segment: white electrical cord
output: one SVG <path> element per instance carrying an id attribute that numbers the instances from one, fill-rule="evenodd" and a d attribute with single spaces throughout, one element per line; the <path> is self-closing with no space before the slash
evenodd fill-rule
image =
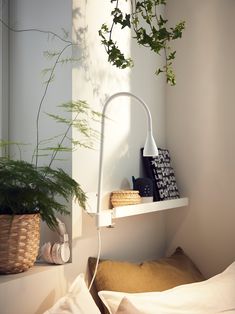
<path id="1" fill-rule="evenodd" d="M 95 267 L 95 270 L 90 283 L 88 290 L 90 291 L 91 288 L 96 276 L 97 272 L 100 259 L 101 251 L 101 234 L 100 229 L 97 230 L 98 234 L 98 250 L 97 259 Z"/>

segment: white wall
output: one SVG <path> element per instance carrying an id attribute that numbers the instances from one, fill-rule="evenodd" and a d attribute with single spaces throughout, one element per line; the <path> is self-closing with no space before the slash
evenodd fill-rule
<path id="1" fill-rule="evenodd" d="M 165 97 L 164 78 L 155 78 L 153 74 L 157 62 L 161 62 L 147 52 L 139 49 L 130 42 L 130 34 L 126 33 L 122 38 L 123 45 L 131 55 L 135 55 L 137 60 L 135 69 L 129 70 L 117 70 L 107 63 L 104 48 L 100 46 L 100 40 L 97 34 L 98 27 L 109 15 L 108 3 L 104 1 L 74 1 L 72 10 L 72 2 L 60 0 L 42 1 L 17 0 L 12 2 L 12 21 L 20 28 L 37 27 L 41 29 L 51 29 L 57 33 L 61 27 L 71 30 L 72 26 L 81 28 L 87 25 L 85 40 L 78 51 L 78 55 L 85 54 L 85 59 L 78 67 L 74 67 L 71 80 L 71 68 L 64 68 L 57 73 L 55 82 L 48 94 L 43 111 L 54 111 L 57 104 L 70 99 L 86 99 L 96 109 L 101 110 L 105 98 L 115 92 L 122 90 L 134 92 L 148 103 L 153 116 L 156 139 L 159 146 L 165 146 L 165 116 L 164 107 Z M 74 206 L 73 213 L 73 253 L 72 263 L 61 267 L 53 267 L 49 270 L 37 272 L 33 275 L 31 271 L 25 276 L 12 275 L 11 280 L 0 278 L 0 312 L 6 314 L 18 313 L 23 314 L 40 314 L 51 305 L 65 292 L 67 287 L 78 273 L 86 271 L 88 256 L 97 256 L 97 234 L 93 219 L 79 211 Z M 42 52 L 58 42 L 47 42 L 42 34 L 20 33 L 11 36 L 11 58 L 10 139 L 15 140 L 23 140 L 27 143 L 33 143 L 35 138 L 35 110 L 43 90 L 41 83 L 40 70 L 47 65 L 42 57 Z M 143 115 L 143 110 L 138 103 L 129 104 L 129 99 L 121 99 L 112 104 L 112 109 L 108 114 L 111 119 L 106 130 L 105 171 L 104 189 L 109 190 L 130 186 L 131 175 L 140 176 L 140 169 L 139 148 L 144 145 L 145 129 L 145 119 Z M 145 216 L 122 219 L 116 223 L 115 229 L 102 229 L 102 257 L 135 260 L 152 259 L 162 255 L 165 248 L 165 225 L 164 216 L 156 213 Z M 98 158 L 98 144 L 94 151 L 80 150 L 72 155 L 72 166 L 70 162 L 63 166 L 70 172 L 72 167 L 73 176 L 78 179 L 85 191 L 94 192 L 97 188 Z M 42 136 L 47 136 L 49 131 L 54 132 L 60 131 L 48 121 L 43 118 L 42 123 Z M 28 146 L 23 151 L 23 156 L 29 159 Z M 81 237 L 79 227 L 83 215 L 83 228 Z M 79 35 L 84 36 L 79 28 Z M 27 303 L 24 296 L 28 298 Z"/>
<path id="2" fill-rule="evenodd" d="M 141 51 L 130 42 L 130 35 L 128 31 L 121 36 L 124 49 L 136 58 L 136 67 L 132 70 L 119 70 L 107 63 L 107 57 L 101 44 L 97 32 L 102 23 L 108 19 L 110 6 L 104 2 L 100 11 L 101 2 L 74 1 L 74 5 L 79 8 L 79 18 L 74 20 L 75 29 L 85 29 L 84 41 L 81 45 L 81 52 L 86 58 L 81 62 L 81 66 L 73 70 L 73 97 L 87 100 L 100 111 L 106 98 L 116 92 L 123 91 L 130 91 L 141 97 L 148 103 L 154 119 L 154 129 L 157 141 L 160 146 L 164 145 L 165 139 L 164 90 L 164 78 L 156 79 L 153 74 L 153 67 L 157 64 L 154 56 L 145 51 Z M 145 138 L 145 118 L 143 109 L 137 102 L 130 102 L 130 99 L 121 97 L 110 104 L 107 114 L 110 119 L 107 123 L 105 134 L 104 177 L 104 191 L 131 187 L 131 175 L 138 177 L 140 172 L 140 156 L 139 149 L 143 146 Z M 164 247 L 164 223 L 162 215 L 151 215 L 117 221 L 115 229 L 104 231 L 102 257 L 116 257 L 134 260 L 153 257 L 163 253 Z M 98 146 L 95 151 L 79 150 L 73 157 L 73 172 L 75 176 L 87 192 L 93 192 L 97 190 L 98 162 Z M 78 263 L 84 263 L 90 254 L 96 255 L 97 249 L 97 236 L 93 221 L 85 216 L 83 226 L 83 237 L 77 242 L 81 248 L 76 253 L 83 252 L 84 260 L 78 259 Z M 145 82 L 143 85 L 143 77 Z"/>
<path id="3" fill-rule="evenodd" d="M 235 50 L 234 33 L 235 23 L 234 19 L 235 9 L 235 2 L 231 0 L 198 0 L 169 0 L 167 8 L 168 19 L 173 23 L 181 19 L 186 20 L 186 30 L 181 41 L 176 42 L 177 56 L 176 66 L 177 80 L 177 87 L 167 89 L 167 145 L 171 152 L 173 159 L 177 177 L 183 194 L 189 196 L 190 206 L 182 212 L 177 212 L 168 215 L 167 226 L 168 249 L 180 244 L 197 264 L 206 276 L 210 276 L 222 270 L 232 262 L 235 258 L 234 244 L 235 232 L 234 224 L 235 216 L 233 195 L 235 170 L 234 164 L 235 150 L 234 137 L 235 129 L 234 124 L 235 108 L 234 103 L 235 95 L 234 84 Z"/>

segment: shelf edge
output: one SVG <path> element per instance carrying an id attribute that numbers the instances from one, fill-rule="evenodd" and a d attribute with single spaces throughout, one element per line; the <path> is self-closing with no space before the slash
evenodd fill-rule
<path id="1" fill-rule="evenodd" d="M 125 217 L 126 217 L 154 212 L 156 212 L 170 209 L 187 206 L 189 202 L 187 197 L 182 198 L 162 201 L 161 201 L 150 203 L 144 203 L 136 205 L 121 206 L 119 207 L 113 208 L 112 217 L 114 219 Z"/>

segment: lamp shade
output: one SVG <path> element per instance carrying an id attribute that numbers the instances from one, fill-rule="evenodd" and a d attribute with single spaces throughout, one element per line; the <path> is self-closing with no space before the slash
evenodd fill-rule
<path id="1" fill-rule="evenodd" d="M 148 156 L 155 157 L 153 156 L 158 156 L 158 151 L 155 141 L 153 137 L 152 132 L 148 132 L 147 135 L 147 137 L 145 143 L 143 152 L 143 156 L 147 157 Z"/>

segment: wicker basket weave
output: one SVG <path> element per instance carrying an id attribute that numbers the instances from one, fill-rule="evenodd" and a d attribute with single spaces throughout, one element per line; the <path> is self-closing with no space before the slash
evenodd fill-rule
<path id="1" fill-rule="evenodd" d="M 25 271 L 33 266 L 37 256 L 39 247 L 40 231 L 40 214 L 27 214 L 25 215 L 0 215 L 0 273 L 8 274 L 15 273 L 19 273 Z"/>
<path id="2" fill-rule="evenodd" d="M 111 195 L 111 203 L 113 207 L 114 207 L 139 204 L 141 202 L 141 198 L 139 194 L 139 191 L 135 190 L 120 190 L 118 191 L 113 191 Z"/>

